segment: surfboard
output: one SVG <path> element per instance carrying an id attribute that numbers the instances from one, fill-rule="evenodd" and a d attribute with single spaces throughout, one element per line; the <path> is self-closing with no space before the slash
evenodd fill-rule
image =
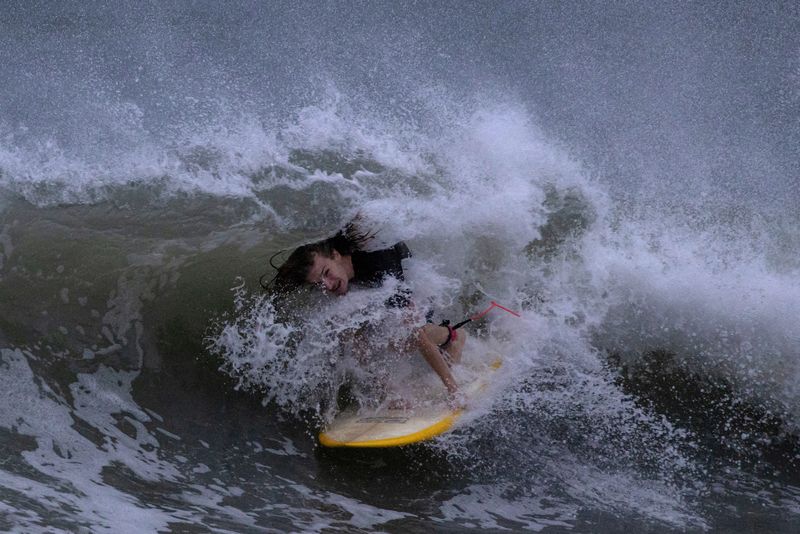
<path id="1" fill-rule="evenodd" d="M 327 447 L 374 448 L 396 447 L 424 441 L 440 435 L 452 429 L 455 423 L 468 409 L 470 402 L 475 400 L 488 384 L 492 373 L 502 365 L 499 357 L 480 372 L 474 380 L 461 386 L 461 390 L 466 400 L 466 408 L 451 408 L 443 397 L 429 402 L 424 402 L 408 409 L 392 409 L 387 406 L 370 409 L 349 409 L 339 413 L 319 436 L 320 443 Z"/>

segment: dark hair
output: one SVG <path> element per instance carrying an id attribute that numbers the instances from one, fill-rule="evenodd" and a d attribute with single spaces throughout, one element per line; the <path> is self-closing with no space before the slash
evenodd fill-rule
<path id="1" fill-rule="evenodd" d="M 314 259 L 314 255 L 318 254 L 329 258 L 333 256 L 334 250 L 342 255 L 349 256 L 358 251 L 363 250 L 364 246 L 376 233 L 359 229 L 358 224 L 362 219 L 358 214 L 341 230 L 331 237 L 320 241 L 300 246 L 293 251 L 282 265 L 277 268 L 277 274 L 268 284 L 260 283 L 267 290 L 272 290 L 283 293 L 293 290 L 305 284 Z"/>

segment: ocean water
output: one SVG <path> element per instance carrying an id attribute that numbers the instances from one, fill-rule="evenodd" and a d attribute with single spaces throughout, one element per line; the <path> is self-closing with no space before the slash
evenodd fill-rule
<path id="1" fill-rule="evenodd" d="M 5 2 L 0 14 L 0 530 L 15 532 L 794 532 L 800 519 L 800 157 L 800 11 L 796 3 L 542 3 L 516 2 L 186 3 Z M 392 352 L 415 322 L 381 305 L 393 287 L 353 291 L 342 299 L 306 292 L 287 304 L 262 293 L 258 281 L 273 254 L 333 233 L 358 213 L 382 244 L 404 240 L 413 252 L 405 273 L 418 307 L 455 322 L 497 301 L 521 313 L 518 319 L 498 311 L 468 327 L 467 359 L 500 353 L 504 362 L 489 393 L 452 433 L 406 450 L 325 451 L 315 439 L 346 390 L 365 404 L 396 393 L 390 384 L 411 380 L 439 385 L 420 357 Z M 350 340 L 366 324 L 371 357 L 359 362 Z"/>

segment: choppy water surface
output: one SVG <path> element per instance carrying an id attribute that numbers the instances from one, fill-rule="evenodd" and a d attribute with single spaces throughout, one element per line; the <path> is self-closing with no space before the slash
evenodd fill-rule
<path id="1" fill-rule="evenodd" d="M 0 528 L 17 532 L 505 531 L 582 532 L 653 531 L 791 532 L 800 519 L 800 348 L 799 221 L 800 15 L 795 4 L 742 5 L 427 4 L 213 5 L 200 2 L 169 6 L 11 3 L 0 14 L 0 392 Z M 380 398 L 390 377 L 432 378 L 420 358 L 395 356 L 387 347 L 404 336 L 409 324 L 381 304 L 393 289 L 355 290 L 343 299 L 301 294 L 290 306 L 262 295 L 257 281 L 274 253 L 329 234 L 359 211 L 381 242 L 407 241 L 414 254 L 405 271 L 417 304 L 457 321 L 495 300 L 521 312 L 520 320 L 500 313 L 470 327 L 469 359 L 501 353 L 504 363 L 490 392 L 454 432 L 422 446 L 386 451 L 337 451 L 318 448 L 315 435 L 346 390 L 366 404 Z M 347 339 L 369 323 L 374 359 L 359 363 Z"/>

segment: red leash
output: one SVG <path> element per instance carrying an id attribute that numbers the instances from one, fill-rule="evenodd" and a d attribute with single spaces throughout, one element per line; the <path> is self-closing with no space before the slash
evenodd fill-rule
<path id="1" fill-rule="evenodd" d="M 459 323 L 459 325 L 453 328 L 457 328 L 462 325 L 469 321 L 475 320 L 481 318 L 489 313 L 495 307 L 505 311 L 517 317 L 521 315 L 493 301 L 492 300 L 490 305 L 487 309 L 482 312 L 471 317 L 466 321 Z"/>
<path id="2" fill-rule="evenodd" d="M 448 337 L 446 341 L 439 345 L 440 350 L 444 348 L 452 341 L 457 339 L 457 329 L 474 320 L 482 318 L 489 313 L 492 309 L 497 308 L 507 312 L 516 317 L 520 317 L 519 314 L 493 301 L 492 300 L 490 306 L 482 312 L 460 322 L 453 326 L 451 326 L 447 320 L 444 321 L 439 325 L 448 328 Z"/>
<path id="3" fill-rule="evenodd" d="M 507 312 L 516 317 L 520 317 L 521 315 L 501 305 L 496 303 L 495 301 L 491 301 L 491 303 L 489 307 L 480 313 L 473 316 L 459 323 L 452 327 L 447 326 L 453 330 L 455 330 L 472 321 L 483 317 L 489 313 L 492 309 L 497 308 Z"/>

